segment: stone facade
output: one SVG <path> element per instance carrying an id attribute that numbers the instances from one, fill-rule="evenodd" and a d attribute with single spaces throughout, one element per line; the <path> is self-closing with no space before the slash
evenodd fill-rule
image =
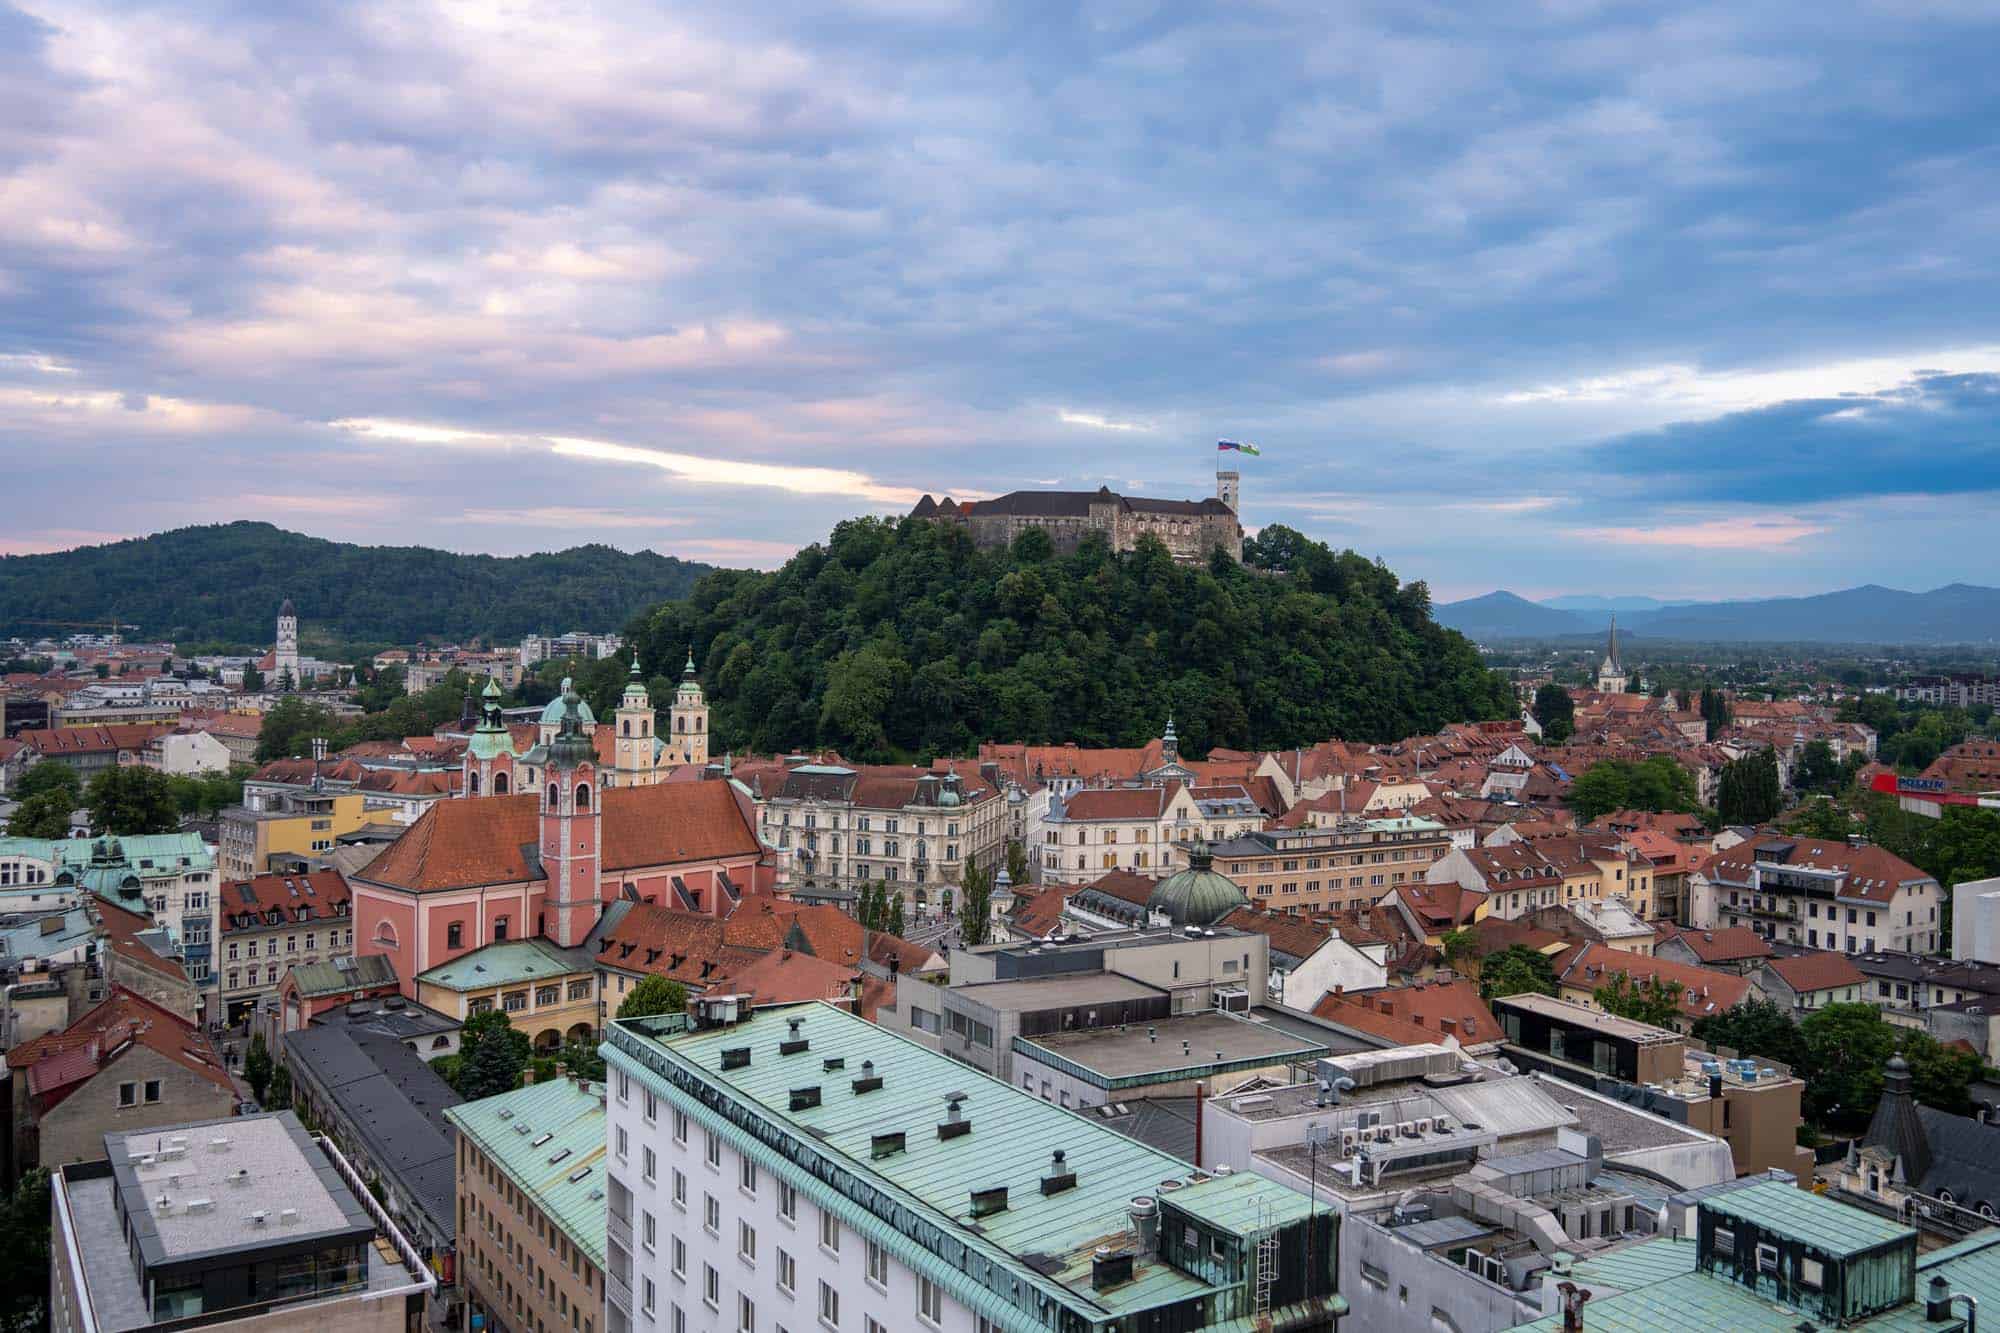
<path id="1" fill-rule="evenodd" d="M 1218 477 L 1218 495 L 1197 501 L 1125 497 L 1101 487 L 1095 492 L 1015 491 L 991 500 L 957 502 L 948 497 L 940 503 L 926 494 L 911 513 L 911 517 L 962 525 L 981 550 L 1004 548 L 1023 532 L 1037 527 L 1047 532 L 1057 553 L 1072 553 L 1088 534 L 1101 534 L 1115 551 L 1130 552 L 1144 535 L 1158 538 L 1178 562 L 1200 562 L 1219 546 L 1234 559 L 1241 559 L 1242 530 L 1237 511 L 1237 485 L 1235 473 Z"/>

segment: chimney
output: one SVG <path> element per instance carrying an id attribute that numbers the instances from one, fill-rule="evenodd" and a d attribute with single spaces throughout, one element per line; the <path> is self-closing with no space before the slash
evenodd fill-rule
<path id="1" fill-rule="evenodd" d="M 1150 1255 L 1156 1252 L 1158 1247 L 1158 1204 L 1156 1199 L 1148 1194 L 1132 1197 L 1128 1204 L 1128 1213 L 1138 1240 L 1138 1249 L 1141 1253 Z"/>
<path id="2" fill-rule="evenodd" d="M 1077 1182 L 1076 1174 L 1067 1168 L 1065 1150 L 1055 1149 L 1052 1153 L 1050 1164 L 1041 1181 L 1041 1192 L 1045 1197 L 1073 1188 Z"/>
<path id="3" fill-rule="evenodd" d="M 523 1067 L 522 1074 L 522 1083 L 524 1087 L 535 1083 L 535 1072 L 531 1062 Z"/>

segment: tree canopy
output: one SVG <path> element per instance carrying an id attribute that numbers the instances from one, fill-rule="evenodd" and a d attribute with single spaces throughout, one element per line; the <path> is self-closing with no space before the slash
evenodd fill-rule
<path id="1" fill-rule="evenodd" d="M 100 771 L 90 783 L 86 796 L 95 830 L 123 836 L 169 832 L 178 827 L 182 811 L 172 781 L 161 771 L 138 765 L 122 765 Z"/>
<path id="2" fill-rule="evenodd" d="M 620 1020 L 684 1012 L 687 1005 L 687 992 L 684 984 L 656 975 L 649 975 L 641 980 L 625 997 L 616 1014 Z"/>
<path id="3" fill-rule="evenodd" d="M 1480 991 L 1482 999 L 1490 1000 L 1516 994 L 1531 993 L 1555 996 L 1558 992 L 1558 982 L 1549 958 L 1529 947 L 1516 944 L 1487 955 L 1480 965 Z"/>
<path id="4" fill-rule="evenodd" d="M 1669 1026 L 1672 1020 L 1681 1015 L 1681 988 L 1657 976 L 1634 980 L 1628 973 L 1620 971 L 1593 991 L 1593 1000 L 1607 1013 L 1659 1027 Z"/>
<path id="5" fill-rule="evenodd" d="M 925 521 L 850 520 L 773 572 L 719 571 L 699 580 L 688 600 L 658 606 L 632 626 L 643 661 L 674 661 L 693 644 L 700 658 L 716 746 L 767 752 L 824 746 L 865 761 L 964 752 L 986 739 L 1132 745 L 1158 735 L 1170 714 L 1190 754 L 1218 746 L 1274 748 L 1332 737 L 1385 741 L 1435 729 L 1452 720 L 1509 717 L 1515 709 L 1510 688 L 1463 637 L 1434 623 L 1424 584 L 1403 584 L 1385 567 L 1273 525 L 1247 544 L 1242 564 L 1219 555 L 1200 565 L 1177 565 L 1156 540 L 1119 555 L 1098 538 L 1061 557 L 1031 532 L 1005 551 L 979 552 L 962 530 Z"/>
<path id="6" fill-rule="evenodd" d="M 1567 690 L 1560 684 L 1552 680 L 1538 688 L 1531 712 L 1537 723 L 1542 727 L 1545 740 L 1552 744 L 1563 744 L 1574 732 L 1574 702 Z"/>
<path id="7" fill-rule="evenodd" d="M 144 538 L 0 560 L 0 631 L 30 620 L 112 618 L 137 623 L 148 636 L 257 645 L 270 642 L 278 607 L 288 595 L 298 604 L 302 633 L 337 642 L 412 642 L 426 636 L 490 635 L 505 639 L 579 625 L 610 628 L 656 600 L 684 596 L 697 577 L 712 567 L 644 551 L 629 554 L 601 544 L 517 557 L 460 554 L 426 547 L 371 547 L 317 539 L 253 521 L 182 528 Z"/>
<path id="8" fill-rule="evenodd" d="M 1775 754 L 1769 750 L 1761 750 L 1744 756 L 1724 766 L 1717 783 L 1717 817 L 1721 824 L 1758 824 L 1769 820 L 1778 814 L 1782 806 L 1782 796 Z"/>
<path id="9" fill-rule="evenodd" d="M 1612 759 L 1598 761 L 1573 782 L 1566 800 L 1581 822 L 1588 823 L 1607 813 L 1627 809 L 1660 812 L 1693 812 L 1697 807 L 1697 787 L 1693 774 L 1668 755 L 1657 754 L 1638 761 Z"/>

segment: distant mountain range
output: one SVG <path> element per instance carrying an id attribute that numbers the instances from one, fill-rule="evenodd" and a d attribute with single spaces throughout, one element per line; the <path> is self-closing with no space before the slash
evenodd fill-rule
<path id="1" fill-rule="evenodd" d="M 1477 640 L 1540 639 L 1603 634 L 1615 609 L 1620 629 L 1648 637 L 1693 641 L 1918 644 L 1981 643 L 2000 640 L 2000 588 L 1953 584 L 1919 593 L 1871 585 L 1811 596 L 1737 601 L 1672 603 L 1642 597 L 1565 597 L 1537 603 L 1503 590 L 1434 607 L 1436 620 Z"/>

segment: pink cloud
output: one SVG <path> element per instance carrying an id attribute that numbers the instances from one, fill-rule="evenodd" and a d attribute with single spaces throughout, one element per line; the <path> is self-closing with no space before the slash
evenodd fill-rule
<path id="1" fill-rule="evenodd" d="M 1618 544 L 1743 551 L 1781 549 L 1830 530 L 1822 524 L 1794 518 L 1755 518 L 1747 516 L 1649 527 L 1606 527 L 1566 529 L 1568 536 L 1590 541 Z"/>

